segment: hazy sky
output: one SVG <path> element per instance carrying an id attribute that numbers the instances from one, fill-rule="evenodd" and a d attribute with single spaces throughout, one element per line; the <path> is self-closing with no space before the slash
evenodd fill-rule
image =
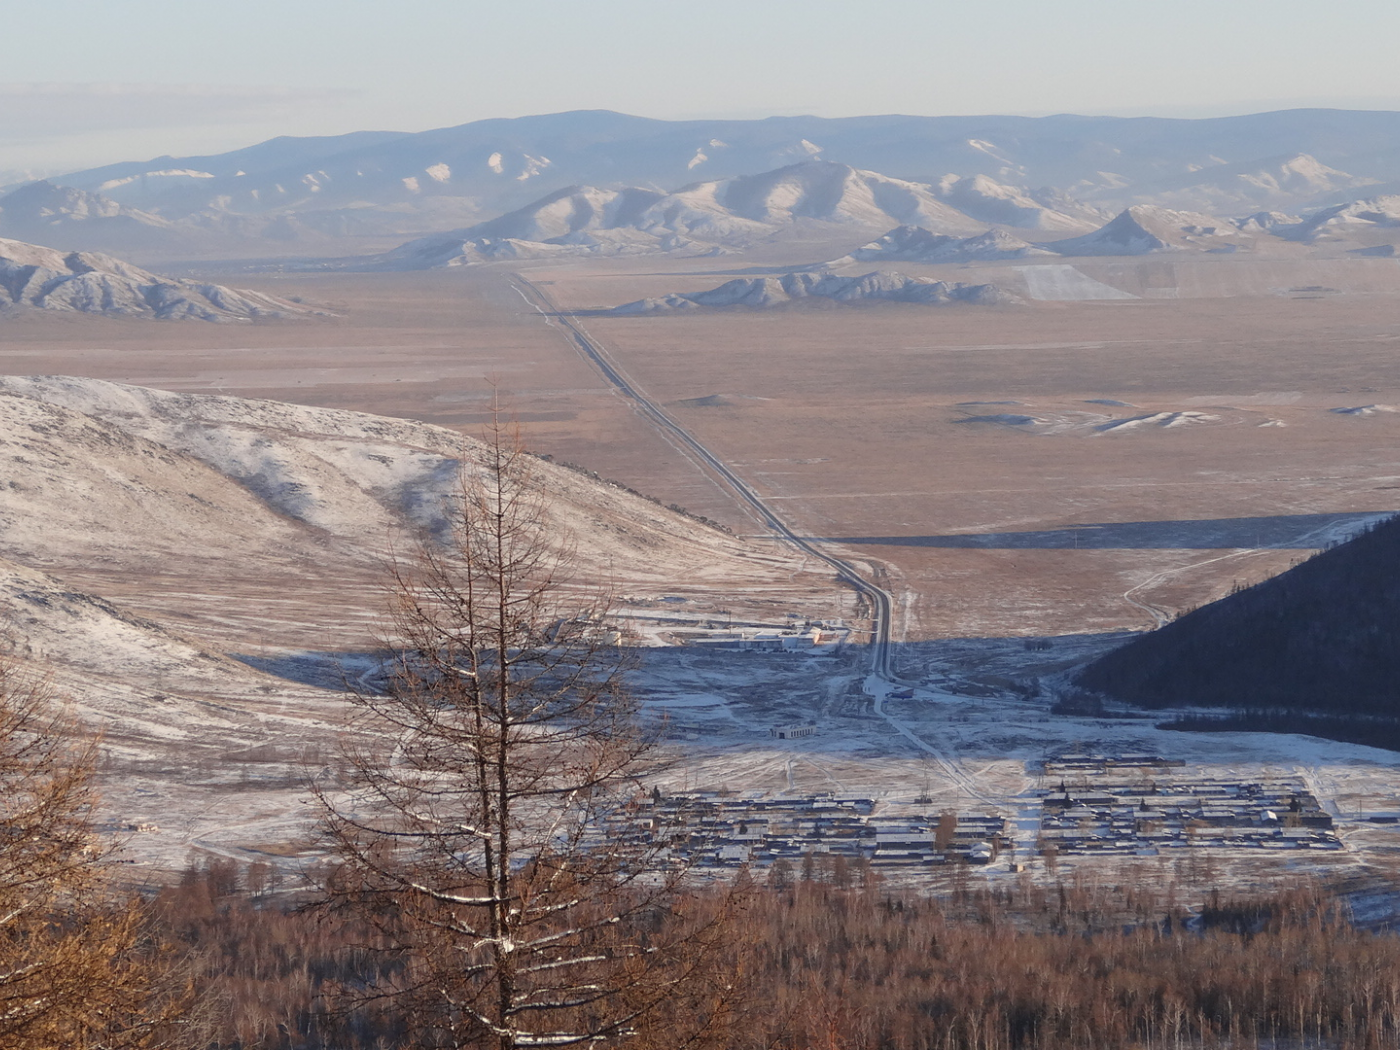
<path id="1" fill-rule="evenodd" d="M 280 135 L 333 134 L 362 129 L 422 130 L 485 118 L 600 107 L 659 118 L 869 114 L 1083 113 L 1205 116 L 1307 106 L 1400 109 L 1400 0 L 1010 0 L 688 0 L 224 0 L 68 0 L 55 4 L 0 2 L 0 172 L 70 169 L 125 159 L 222 151 Z"/>

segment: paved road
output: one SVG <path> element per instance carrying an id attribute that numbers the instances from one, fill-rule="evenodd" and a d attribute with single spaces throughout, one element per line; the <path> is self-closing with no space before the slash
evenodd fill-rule
<path id="1" fill-rule="evenodd" d="M 518 273 L 512 278 L 523 298 L 563 330 L 583 356 L 595 365 L 612 386 L 631 401 L 646 419 L 672 440 L 682 445 L 719 476 L 742 501 L 754 509 L 769 528 L 805 553 L 831 566 L 841 580 L 864 596 L 872 607 L 871 672 L 883 680 L 894 681 L 890 644 L 892 595 L 868 581 L 849 563 L 823 550 L 811 541 L 793 531 L 748 484 L 636 386 L 581 327 L 573 316 L 561 310 L 540 287 Z"/>

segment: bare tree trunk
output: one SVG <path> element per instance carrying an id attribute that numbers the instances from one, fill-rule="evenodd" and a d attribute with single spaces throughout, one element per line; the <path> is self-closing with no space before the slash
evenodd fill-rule
<path id="1" fill-rule="evenodd" d="M 640 831 L 602 839 L 603 817 L 618 817 L 645 797 L 645 780 L 658 770 L 653 739 L 636 724 L 636 705 L 625 689 L 626 654 L 606 624 L 604 599 L 568 600 L 569 541 L 551 527 L 526 452 L 497 424 L 478 460 L 464 465 L 459 512 L 449 545 L 424 540 L 394 571 L 391 654 L 383 688 L 351 696 L 360 718 L 347 752 L 347 789 L 317 786 L 323 836 L 339 864 L 326 886 L 326 905 L 368 917 L 402 956 L 401 979 L 368 994 L 395 999 L 420 1027 L 416 1037 L 431 1046 L 561 1047 L 634 1041 L 655 1012 L 702 986 L 707 1004 L 686 1021 L 698 1046 L 737 993 L 716 971 L 720 931 L 738 899 L 710 908 L 683 907 L 683 872 L 663 862 L 661 848 Z M 673 1046 L 686 1045 L 685 1031 L 676 1031 Z"/>

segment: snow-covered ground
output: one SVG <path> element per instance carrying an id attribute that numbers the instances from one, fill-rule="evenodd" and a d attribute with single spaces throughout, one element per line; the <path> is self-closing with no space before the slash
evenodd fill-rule
<path id="1" fill-rule="evenodd" d="M 1060 856 L 1056 867 L 1059 878 L 1078 869 L 1108 877 L 1128 866 L 1174 874 L 1206 872 L 1222 888 L 1268 885 L 1269 881 L 1316 874 L 1355 888 L 1375 915 L 1400 911 L 1400 893 L 1381 892 L 1400 853 L 1400 824 L 1376 823 L 1370 818 L 1400 815 L 1400 754 L 1291 734 L 1195 734 L 1157 729 L 1173 712 L 1087 718 L 1051 713 L 1055 683 L 1065 671 L 1126 637 L 1081 635 L 1049 639 L 964 639 L 902 647 L 897 663 L 905 679 L 920 681 L 904 699 L 891 684 L 869 680 L 855 647 L 838 659 L 749 652 L 650 651 L 635 684 L 652 712 L 666 715 L 666 731 L 678 757 L 662 791 L 711 790 L 787 799 L 825 793 L 877 800 L 876 816 L 951 813 L 1000 815 L 1015 827 L 1015 860 L 1028 863 L 1031 877 L 1050 877 L 1043 859 L 1033 855 L 1042 794 L 1054 787 L 1040 771 L 1043 761 L 1077 745 L 1108 753 L 1148 753 L 1187 763 L 1171 774 L 1182 779 L 1301 783 L 1333 818 L 1344 849 L 1333 852 L 1204 847 L 1162 856 Z M 769 728 L 812 722 L 816 735 L 793 740 L 774 739 Z M 944 878 L 932 868 L 925 876 L 900 869 L 886 875 L 915 884 Z M 1010 876 L 1010 856 L 977 871 L 989 879 Z"/>

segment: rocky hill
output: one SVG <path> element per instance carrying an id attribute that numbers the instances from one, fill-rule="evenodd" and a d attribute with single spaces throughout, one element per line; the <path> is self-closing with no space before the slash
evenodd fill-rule
<path id="1" fill-rule="evenodd" d="M 71 312 L 169 320 L 182 319 L 227 322 L 306 316 L 317 312 L 306 306 L 248 290 L 235 290 L 224 286 L 155 275 L 123 261 L 95 253 L 61 251 L 18 241 L 0 239 L 0 315 L 25 310 Z"/>
<path id="2" fill-rule="evenodd" d="M 1252 239 L 1233 223 L 1204 214 L 1178 211 L 1147 205 L 1129 207 L 1098 230 L 1083 236 L 1052 241 L 1043 246 L 1065 256 L 1132 256 L 1164 252 L 1193 251 L 1230 252 L 1249 245 Z"/>
<path id="3" fill-rule="evenodd" d="M 1289 239 L 1314 242 L 1346 239 L 1375 231 L 1393 236 L 1400 235 L 1400 195 L 1385 195 L 1377 197 L 1351 201 L 1320 210 L 1305 216 L 1299 223 L 1277 230 Z"/>
<path id="4" fill-rule="evenodd" d="M 672 293 L 665 296 L 640 300 L 614 308 L 611 312 L 620 315 L 636 315 L 687 311 L 704 307 L 717 308 L 730 307 L 765 308 L 812 300 L 825 300 L 844 303 L 894 302 L 945 305 L 958 303 L 988 306 L 1013 304 L 1022 301 L 997 285 L 951 283 L 911 277 L 891 271 L 878 271 L 855 277 L 799 272 L 753 278 L 738 278 L 710 290 L 692 293 Z"/>
<path id="5" fill-rule="evenodd" d="M 846 256 L 829 262 L 831 266 L 844 265 L 852 262 L 913 261 L 936 263 L 956 263 L 976 261 L 993 261 L 1055 255 L 1052 251 L 1029 243 L 1001 229 L 994 229 L 972 237 L 961 238 L 940 234 L 918 226 L 899 226 Z"/>
<path id="6" fill-rule="evenodd" d="M 1143 707 L 1219 707 L 1253 712 L 1260 728 L 1269 728 L 1267 715 L 1279 712 L 1400 718 L 1395 682 L 1400 676 L 1400 633 L 1393 627 L 1400 618 L 1400 518 L 1393 518 L 1347 542 L 1323 552 L 1280 575 L 1191 612 L 1154 631 L 1138 637 L 1087 666 L 1076 678 L 1080 687 Z"/>

